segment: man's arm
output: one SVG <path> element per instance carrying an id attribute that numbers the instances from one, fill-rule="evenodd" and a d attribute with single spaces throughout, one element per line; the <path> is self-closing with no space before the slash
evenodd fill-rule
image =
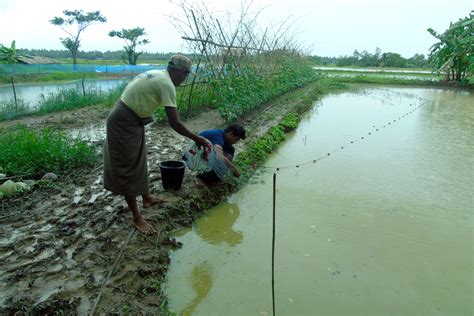
<path id="1" fill-rule="evenodd" d="M 225 163 L 226 166 L 231 170 L 235 177 L 239 177 L 240 176 L 240 172 L 238 168 L 224 155 L 223 148 L 219 145 L 214 145 L 214 147 L 216 154 L 217 158 Z"/>
<path id="2" fill-rule="evenodd" d="M 180 121 L 178 116 L 177 109 L 174 107 L 165 107 L 165 110 L 169 124 L 176 132 L 186 137 L 191 139 L 196 142 L 198 146 L 202 146 L 209 142 L 206 138 L 200 136 L 195 134 L 188 130 L 184 124 Z"/>

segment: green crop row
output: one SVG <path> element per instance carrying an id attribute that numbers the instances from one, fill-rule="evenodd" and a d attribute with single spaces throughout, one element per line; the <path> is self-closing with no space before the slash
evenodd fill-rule
<path id="1" fill-rule="evenodd" d="M 60 132 L 47 129 L 39 131 L 27 128 L 23 126 L 17 126 L 19 127 L 0 133 L 0 166 L 7 175 L 26 175 L 32 177 L 38 177 L 47 172 L 53 172 L 57 173 L 74 168 L 93 163 L 96 158 L 93 148 L 80 140 L 74 139 Z"/>

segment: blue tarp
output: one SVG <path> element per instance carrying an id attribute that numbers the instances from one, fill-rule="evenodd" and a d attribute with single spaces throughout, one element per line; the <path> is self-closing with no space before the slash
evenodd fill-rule
<path id="1" fill-rule="evenodd" d="M 85 72 L 108 73 L 119 73 L 136 74 L 153 69 L 165 69 L 165 65 L 99 65 L 89 64 L 78 64 L 74 66 L 71 64 L 15 64 L 15 73 L 18 74 L 50 73 L 59 72 Z M 7 64 L 0 64 L 0 73 L 12 74 L 13 70 L 13 65 Z"/>

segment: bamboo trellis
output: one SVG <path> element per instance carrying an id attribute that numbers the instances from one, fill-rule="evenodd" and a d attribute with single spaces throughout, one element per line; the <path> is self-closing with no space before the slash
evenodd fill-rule
<path id="1" fill-rule="evenodd" d="M 178 100 L 178 105 L 190 108 L 194 92 L 198 84 L 204 84 L 227 79 L 231 76 L 238 76 L 244 72 L 243 68 L 251 68 L 260 73 L 268 71 L 280 61 L 270 53 L 289 51 L 297 51 L 298 47 L 295 43 L 294 38 L 288 35 L 288 30 L 292 25 L 289 18 L 284 20 L 282 24 L 272 28 L 265 28 L 263 33 L 258 31 L 257 20 L 263 9 L 252 15 L 250 13 L 251 4 L 243 5 L 237 23 L 232 23 L 229 19 L 227 28 L 223 27 L 222 20 L 216 18 L 204 3 L 190 4 L 184 0 L 174 3 L 182 9 L 183 17 L 169 16 L 170 20 L 181 34 L 193 56 L 194 70 L 195 75 L 180 88 L 184 90 L 180 95 L 187 95 Z"/>

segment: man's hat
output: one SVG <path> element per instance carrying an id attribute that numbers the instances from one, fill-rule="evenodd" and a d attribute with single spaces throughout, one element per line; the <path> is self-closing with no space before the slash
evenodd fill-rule
<path id="1" fill-rule="evenodd" d="M 177 55 L 172 56 L 168 64 L 168 67 L 178 70 L 186 70 L 190 72 L 191 74 L 192 70 L 192 64 L 191 60 L 187 57 L 186 56 L 177 54 Z"/>

